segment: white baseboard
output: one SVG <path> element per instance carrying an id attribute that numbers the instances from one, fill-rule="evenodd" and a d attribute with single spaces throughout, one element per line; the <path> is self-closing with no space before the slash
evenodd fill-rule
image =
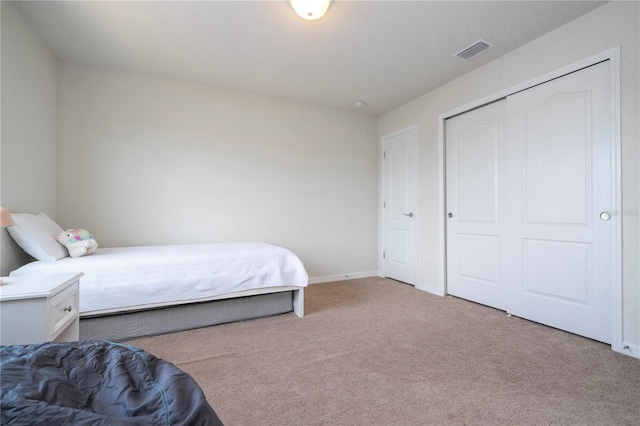
<path id="1" fill-rule="evenodd" d="M 640 359 L 640 345 L 636 345 L 623 342 L 622 349 L 621 353 L 628 355 L 637 359 Z"/>
<path id="2" fill-rule="evenodd" d="M 315 277 L 309 278 L 309 284 L 314 284 L 339 281 L 356 279 L 363 278 L 378 277 L 378 271 L 369 271 L 367 272 L 348 273 L 346 274 L 327 276 Z"/>

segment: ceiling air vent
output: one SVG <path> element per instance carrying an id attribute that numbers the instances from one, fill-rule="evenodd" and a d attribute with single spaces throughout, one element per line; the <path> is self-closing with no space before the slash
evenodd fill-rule
<path id="1" fill-rule="evenodd" d="M 495 46 L 494 44 L 481 39 L 474 43 L 464 48 L 458 52 L 452 55 L 466 61 L 473 57 L 490 48 Z"/>

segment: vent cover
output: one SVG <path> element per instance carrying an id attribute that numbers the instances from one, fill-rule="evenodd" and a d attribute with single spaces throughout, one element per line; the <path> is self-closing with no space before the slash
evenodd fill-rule
<path id="1" fill-rule="evenodd" d="M 458 52 L 451 56 L 457 57 L 463 60 L 468 60 L 473 57 L 490 48 L 495 46 L 494 44 L 481 39 L 476 42 L 464 48 Z"/>

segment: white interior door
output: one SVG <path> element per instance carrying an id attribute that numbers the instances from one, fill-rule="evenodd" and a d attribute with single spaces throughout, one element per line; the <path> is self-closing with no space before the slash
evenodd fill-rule
<path id="1" fill-rule="evenodd" d="M 384 137 L 384 162 L 385 180 L 384 219 L 385 228 L 384 253 L 384 276 L 415 285 L 416 267 L 416 218 L 417 196 L 417 132 L 415 126 Z"/>
<path id="2" fill-rule="evenodd" d="M 500 268 L 505 218 L 505 205 L 504 201 L 506 168 L 505 144 L 506 130 L 506 101 L 502 100 L 486 106 L 446 120 L 446 202 L 448 215 L 447 224 L 447 273 L 448 293 L 456 296 L 501 309 L 506 309 L 506 290 L 501 278 Z"/>
<path id="3" fill-rule="evenodd" d="M 612 155 L 611 108 L 609 62 L 604 62 L 521 92 L 507 98 L 507 112 L 509 152 L 508 175 L 508 217 L 506 237 L 509 245 L 509 258 L 504 264 L 505 280 L 509 281 L 508 310 L 516 315 L 604 342 L 611 342 L 611 288 L 613 244 L 612 197 Z"/>

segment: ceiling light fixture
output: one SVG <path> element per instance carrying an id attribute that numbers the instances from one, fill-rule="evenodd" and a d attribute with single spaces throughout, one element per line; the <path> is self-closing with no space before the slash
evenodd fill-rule
<path id="1" fill-rule="evenodd" d="M 355 108 L 360 109 L 364 108 L 367 105 L 365 101 L 359 100 L 356 101 L 355 100 L 353 104 Z"/>
<path id="2" fill-rule="evenodd" d="M 306 20 L 315 20 L 321 18 L 326 12 L 330 6 L 331 0 L 290 0 L 291 6 L 298 15 L 302 18 Z"/>

